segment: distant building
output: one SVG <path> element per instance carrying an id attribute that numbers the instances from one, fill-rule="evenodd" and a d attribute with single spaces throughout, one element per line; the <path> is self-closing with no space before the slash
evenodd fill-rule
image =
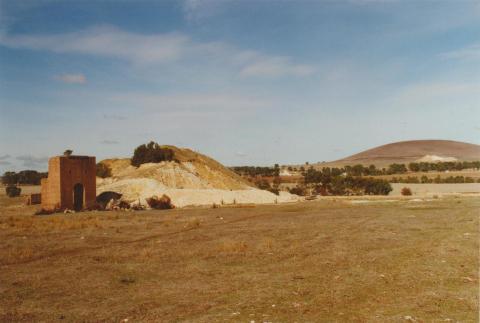
<path id="1" fill-rule="evenodd" d="M 69 209 L 78 211 L 95 205 L 96 193 L 96 164 L 95 157 L 70 155 L 72 156 L 57 156 L 49 159 L 48 178 L 41 179 L 41 199 L 42 209 L 50 211 Z"/>

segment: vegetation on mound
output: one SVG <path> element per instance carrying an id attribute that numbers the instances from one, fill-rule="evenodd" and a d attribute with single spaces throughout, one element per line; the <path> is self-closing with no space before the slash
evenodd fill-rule
<path id="1" fill-rule="evenodd" d="M 104 163 L 101 162 L 96 164 L 96 176 L 102 178 L 112 177 L 112 171 L 110 167 Z"/>
<path id="2" fill-rule="evenodd" d="M 170 161 L 174 160 L 175 155 L 173 150 L 169 148 L 163 148 L 157 143 L 152 141 L 147 144 L 143 144 L 137 147 L 134 152 L 133 156 L 131 159 L 131 165 L 137 167 L 145 163 L 159 163 L 163 161 Z"/>

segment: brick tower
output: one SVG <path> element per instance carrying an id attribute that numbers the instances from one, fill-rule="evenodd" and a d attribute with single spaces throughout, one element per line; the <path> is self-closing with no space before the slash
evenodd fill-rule
<path id="1" fill-rule="evenodd" d="M 41 184 L 41 199 L 42 209 L 50 211 L 69 209 L 77 211 L 95 206 L 96 192 L 96 164 L 95 157 L 83 156 L 71 156 L 57 156 L 49 159 L 48 178 L 42 179 Z"/>

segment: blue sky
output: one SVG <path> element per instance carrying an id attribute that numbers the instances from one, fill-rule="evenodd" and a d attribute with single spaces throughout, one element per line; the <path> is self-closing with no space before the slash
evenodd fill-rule
<path id="1" fill-rule="evenodd" d="M 68 147 L 78 154 L 96 155 L 98 159 L 130 156 L 135 147 L 150 140 L 191 148 L 211 156 L 228 165 L 316 162 L 341 158 L 368 148 L 395 141 L 415 139 L 447 139 L 479 143 L 480 127 L 480 3 L 476 1 L 419 1 L 371 0 L 320 1 L 238 1 L 196 0 L 174 1 L 13 1 L 0 1 L 0 171 L 26 169 L 46 170 L 46 157 L 62 153 Z"/>

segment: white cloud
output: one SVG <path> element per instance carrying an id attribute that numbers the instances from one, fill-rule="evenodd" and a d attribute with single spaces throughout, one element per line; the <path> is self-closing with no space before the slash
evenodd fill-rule
<path id="1" fill-rule="evenodd" d="M 83 84 L 87 82 L 87 79 L 85 75 L 83 74 L 61 74 L 63 75 L 58 75 L 57 74 L 56 79 L 65 83 L 74 84 Z"/>
<path id="2" fill-rule="evenodd" d="M 185 0 L 183 3 L 183 12 L 186 20 L 191 22 L 195 22 L 212 16 L 216 14 L 223 3 L 224 5 L 228 0 L 219 1 L 221 0 Z"/>
<path id="3" fill-rule="evenodd" d="M 179 64 L 194 64 L 201 65 L 205 63 L 212 62 L 226 70 L 230 70 L 243 76 L 256 77 L 307 76 L 315 72 L 314 66 L 294 63 L 290 57 L 284 56 L 267 55 L 253 50 L 242 50 L 221 42 L 195 42 L 186 35 L 181 33 L 173 33 L 146 35 L 124 31 L 111 26 L 96 26 L 82 31 L 51 35 L 0 35 L 0 45 L 12 48 L 51 51 L 58 53 L 81 54 L 107 57 L 125 60 L 137 65 L 168 64 L 182 60 Z M 66 74 L 58 78 L 65 82 L 72 83 L 85 83 L 86 77 L 80 74 Z"/>
<path id="4" fill-rule="evenodd" d="M 480 44 L 474 44 L 461 49 L 456 50 L 443 53 L 439 55 L 441 58 L 450 59 L 467 60 L 471 60 L 480 59 Z"/>
<path id="5" fill-rule="evenodd" d="M 0 160 L 5 160 L 10 158 L 11 156 L 7 154 L 3 155 L 1 155 L 0 158 Z"/>
<path id="6" fill-rule="evenodd" d="M 127 32 L 111 26 L 97 26 L 82 31 L 52 35 L 31 35 L 3 36 L 0 40 L 1 44 L 9 47 L 51 51 L 59 53 L 70 53 L 85 54 L 119 58 L 138 63 L 168 62 L 179 58 L 190 41 L 185 35 L 176 33 L 151 35 L 144 35 Z"/>
<path id="7" fill-rule="evenodd" d="M 312 74 L 316 71 L 313 66 L 302 64 L 296 64 L 292 63 L 288 57 L 282 57 L 278 56 L 276 57 L 258 57 L 254 59 L 242 68 L 240 74 L 243 76 L 275 77 L 286 76 L 307 76 Z"/>

